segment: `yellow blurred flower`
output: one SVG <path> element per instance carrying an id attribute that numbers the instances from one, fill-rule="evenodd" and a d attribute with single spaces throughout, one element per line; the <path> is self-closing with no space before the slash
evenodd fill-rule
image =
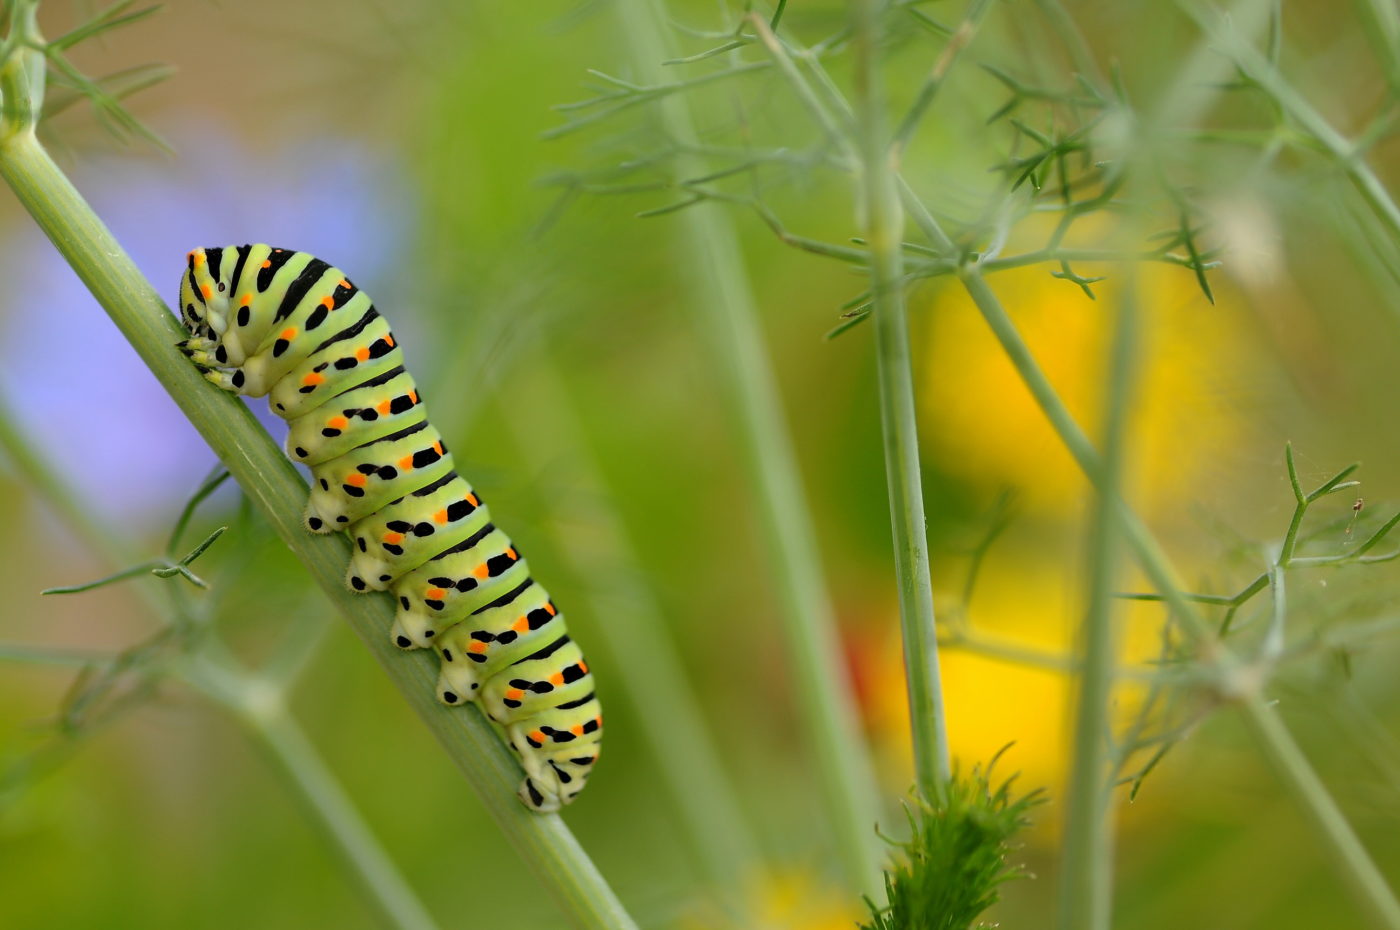
<path id="1" fill-rule="evenodd" d="M 757 926 L 766 930 L 849 930 L 865 913 L 839 883 L 821 880 L 818 875 L 806 870 L 772 871 L 756 890 L 754 897 L 756 906 L 755 915 Z"/>
<path id="2" fill-rule="evenodd" d="M 1129 418 L 1127 493 L 1147 514 L 1177 507 L 1209 474 L 1214 451 L 1247 435 L 1249 421 L 1240 399 L 1257 383 L 1244 326 L 1226 306 L 1208 304 L 1188 268 L 1147 264 L 1141 268 L 1139 309 L 1142 319 L 1135 399 Z M 1026 513 L 1055 518 L 1077 512 L 1088 485 L 962 288 L 942 287 L 926 311 L 920 428 L 926 452 L 944 473 L 994 492 L 1011 485 Z M 1120 294 L 1121 268 L 1085 265 L 1074 268 L 1081 275 L 1109 275 L 1109 280 L 1093 285 L 1098 299 L 1092 302 L 1072 283 L 1051 277 L 1045 265 L 1005 271 L 988 278 L 1043 370 L 1080 426 L 1093 440 L 1099 437 L 1112 309 Z"/>
<path id="3" fill-rule="evenodd" d="M 842 883 L 826 879 L 815 870 L 795 867 L 765 870 L 746 885 L 742 926 L 749 930 L 852 930 L 857 921 L 869 917 L 861 901 L 848 893 Z M 707 910 L 682 917 L 679 925 L 689 930 L 709 930 L 721 926 L 734 926 L 739 919 L 736 915 Z"/>

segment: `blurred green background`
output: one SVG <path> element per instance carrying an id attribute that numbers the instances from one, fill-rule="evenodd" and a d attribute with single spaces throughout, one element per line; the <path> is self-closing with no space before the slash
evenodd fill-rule
<path id="1" fill-rule="evenodd" d="M 177 68 L 174 78 L 132 98 L 129 107 L 175 149 L 113 142 L 85 103 L 66 110 L 47 128 L 56 157 L 167 297 L 188 249 L 257 240 L 313 252 L 347 270 L 391 319 L 457 459 L 567 612 L 608 705 L 607 753 L 567 822 L 643 927 L 715 927 L 717 906 L 643 739 L 600 629 L 634 602 L 596 593 L 637 584 L 657 602 L 761 853 L 741 882 L 754 927 L 849 927 L 860 909 L 841 889 L 807 748 L 802 739 L 750 480 L 716 380 L 723 376 L 686 294 L 689 255 L 675 215 L 635 216 L 678 199 L 664 189 L 600 197 L 559 184 L 664 146 L 644 107 L 555 140 L 541 137 L 566 119 L 551 106 L 589 97 L 587 68 L 636 73 L 610 3 L 179 3 L 74 55 L 93 74 L 154 60 Z M 1400 440 L 1393 426 L 1400 301 L 1394 246 L 1335 168 L 1291 146 L 1269 153 L 1270 109 L 1247 93 L 1223 98 L 1206 125 L 1257 130 L 1262 143 L 1183 147 L 1175 163 L 1223 256 L 1209 304 L 1187 268 L 1144 270 L 1144 345 L 1131 424 L 1129 491 L 1200 591 L 1232 592 L 1254 578 L 1293 509 L 1282 450 L 1292 440 L 1306 486 L 1360 459 L 1362 487 L 1320 504 L 1318 552 L 1341 551 L 1381 524 L 1400 498 Z M 73 739 L 54 733 L 75 669 L 0 659 L 0 925 L 18 927 L 372 927 L 375 915 L 270 762 L 231 720 L 189 688 L 166 679 L 97 714 Z M 937 278 L 910 296 L 936 595 L 954 611 L 973 547 L 1010 491 L 1012 523 L 991 549 L 965 618 L 974 630 L 1050 661 L 1014 661 L 952 648 L 943 657 L 954 754 L 967 766 L 1014 742 L 998 769 L 1050 794 L 1018 854 L 1035 878 L 1008 885 L 993 917 L 1006 927 L 1046 927 L 1053 900 L 1073 688 L 1052 659 L 1068 650 L 1080 614 L 1087 487 L 960 291 Z M 458 774 L 266 527 L 225 487 L 199 513 L 192 536 L 232 527 L 196 567 L 211 582 L 210 623 L 252 665 L 310 631 L 321 638 L 295 689 L 295 712 L 416 892 L 447 927 L 553 927 L 563 923 Z M 888 806 L 881 826 L 898 832 L 898 800 L 912 782 L 870 327 L 822 339 L 863 285 L 849 266 L 789 248 L 748 210 L 711 203 L 741 242 L 801 468 L 849 664 Z M 52 469 L 121 534 L 135 562 L 154 554 L 214 460 L 9 195 L 0 199 L 0 397 Z M 1178 720 L 1192 725 L 1119 814 L 1117 925 L 1135 928 L 1318 928 L 1356 925 L 1357 915 L 1304 823 L 1229 712 L 1196 695 Z M 1300 648 L 1272 695 L 1385 871 L 1399 877 L 1396 647 L 1382 637 L 1360 649 Z M 158 628 L 129 586 L 46 599 L 38 591 L 109 573 L 0 456 L 0 644 L 122 651 Z M 906 162 L 932 202 L 975 203 L 1012 146 L 1004 125 L 986 125 L 1007 89 L 977 63 L 1070 74 L 1032 2 L 997 3 Z M 1364 19 L 1352 5 L 1286 3 L 1282 59 L 1298 87 L 1338 127 L 1353 133 L 1392 104 Z M 1056 386 L 1092 430 L 1101 402 L 1109 281 L 1095 302 L 1041 265 L 992 279 Z M 1180 75 L 1200 35 L 1170 4 L 1069 2 L 1100 62 L 1116 62 L 1133 100 L 1149 103 Z M 696 94 L 707 137 L 801 146 L 814 131 L 776 75 L 762 74 Z M 1296 643 L 1337 624 L 1393 616 L 1394 569 L 1381 565 L 1302 576 L 1293 590 Z M 764 197 L 788 229 L 842 243 L 859 227 L 846 180 L 795 164 Z M 676 48 L 692 54 L 716 43 L 687 31 L 732 28 L 738 9 L 676 1 Z M 914 32 L 891 50 L 892 87 L 911 88 L 942 42 Z M 1126 647 L 1136 659 L 1154 653 L 1159 609 L 1123 610 Z M 786 25 L 810 40 L 840 23 L 840 5 L 792 5 Z M 57 36 L 92 8 L 49 0 L 40 25 Z M 1395 172 L 1395 145 L 1382 137 L 1368 153 L 1383 179 Z M 1033 248 L 1049 231 L 1032 216 L 1012 239 Z M 962 6 L 938 2 L 928 12 L 954 22 Z"/>

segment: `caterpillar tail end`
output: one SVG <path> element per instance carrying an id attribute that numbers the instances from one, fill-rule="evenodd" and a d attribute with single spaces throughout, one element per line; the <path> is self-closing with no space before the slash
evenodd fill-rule
<path id="1" fill-rule="evenodd" d="M 557 812 L 563 806 L 558 794 L 547 789 L 542 791 L 533 778 L 527 775 L 523 780 L 518 791 L 518 796 L 525 805 L 532 810 L 541 813 L 550 813 Z"/>

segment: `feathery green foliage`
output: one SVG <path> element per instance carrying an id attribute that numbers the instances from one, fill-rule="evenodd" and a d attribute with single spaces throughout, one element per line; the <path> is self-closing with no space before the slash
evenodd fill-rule
<path id="1" fill-rule="evenodd" d="M 1044 799 L 1039 790 L 1018 796 L 1012 791 L 1015 775 L 996 785 L 991 781 L 995 759 L 984 768 L 976 765 L 968 775 L 955 772 L 935 804 L 916 796 L 907 802 L 905 812 L 910 834 L 908 840 L 889 841 L 895 848 L 892 864 L 886 871 L 885 882 L 888 904 L 880 908 L 867 899 L 871 920 L 861 925 L 864 930 L 969 930 L 981 914 L 998 901 L 1000 885 L 1025 874 L 1020 866 L 1007 861 L 1014 848 L 1011 840 L 1028 823 L 1027 814 Z"/>

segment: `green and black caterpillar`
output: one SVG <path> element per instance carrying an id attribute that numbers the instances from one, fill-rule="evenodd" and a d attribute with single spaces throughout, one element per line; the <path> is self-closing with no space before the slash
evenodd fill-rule
<path id="1" fill-rule="evenodd" d="M 487 715 L 502 725 L 526 772 L 519 796 L 533 810 L 554 811 L 580 793 L 600 751 L 602 719 L 592 677 L 558 610 L 468 482 L 460 477 L 438 431 L 431 425 L 398 343 L 370 298 L 336 268 L 306 253 L 256 244 L 190 251 L 180 291 L 181 318 L 191 337 L 180 346 L 211 382 L 226 390 L 254 397 L 268 395 L 271 409 L 290 424 L 286 448 L 289 457 L 310 467 L 313 484 L 305 515 L 305 527 L 314 533 L 348 532 L 354 547 L 346 582 L 354 591 L 389 590 L 399 605 L 390 637 L 403 649 L 433 647 L 442 661 L 437 696 L 448 705 L 479 699 Z"/>

